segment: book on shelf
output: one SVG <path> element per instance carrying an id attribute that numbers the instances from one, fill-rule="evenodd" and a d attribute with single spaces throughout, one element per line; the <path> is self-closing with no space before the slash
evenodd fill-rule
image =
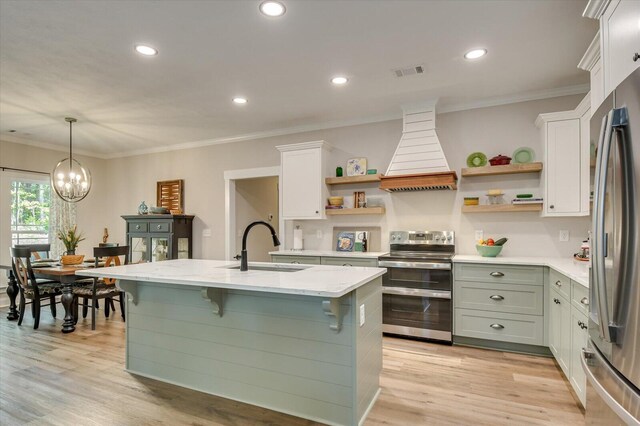
<path id="1" fill-rule="evenodd" d="M 512 204 L 539 204 L 543 202 L 543 198 L 517 198 L 512 200 Z"/>

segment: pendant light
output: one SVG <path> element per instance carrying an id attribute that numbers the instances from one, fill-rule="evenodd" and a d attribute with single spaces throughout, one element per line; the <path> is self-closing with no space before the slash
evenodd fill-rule
<path id="1" fill-rule="evenodd" d="M 91 175 L 89 170 L 81 165 L 73 156 L 72 145 L 72 127 L 73 123 L 77 122 L 77 119 L 70 117 L 66 117 L 65 121 L 69 123 L 69 157 L 62 160 L 57 164 L 52 173 L 51 178 L 51 184 L 57 195 L 65 201 L 74 203 L 80 201 L 86 197 L 91 188 Z"/>

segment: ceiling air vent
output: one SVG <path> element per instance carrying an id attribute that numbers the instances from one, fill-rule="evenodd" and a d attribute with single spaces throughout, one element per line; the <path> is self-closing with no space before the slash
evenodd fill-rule
<path id="1" fill-rule="evenodd" d="M 412 75 L 420 74 L 424 74 L 424 69 L 422 65 L 416 65 L 418 66 L 404 67 L 391 70 L 393 71 L 393 72 L 398 78 Z"/>

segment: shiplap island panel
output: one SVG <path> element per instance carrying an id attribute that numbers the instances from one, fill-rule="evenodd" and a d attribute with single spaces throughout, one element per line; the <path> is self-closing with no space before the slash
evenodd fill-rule
<path id="1" fill-rule="evenodd" d="M 248 273 L 233 269 L 239 262 L 193 260 L 177 260 L 148 264 L 130 265 L 83 272 L 83 275 L 116 277 L 120 286 L 128 292 L 126 369 L 132 373 L 329 424 L 342 425 L 360 425 L 379 394 L 379 376 L 382 365 L 382 312 L 381 279 L 384 269 L 355 267 L 299 265 L 291 272 L 250 269 L 258 267 L 291 269 L 291 265 L 251 264 Z M 365 322 L 361 324 L 361 306 L 364 306 Z"/>

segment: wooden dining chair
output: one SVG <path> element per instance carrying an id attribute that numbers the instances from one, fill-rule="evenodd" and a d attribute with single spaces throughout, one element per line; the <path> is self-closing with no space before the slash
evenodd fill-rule
<path id="1" fill-rule="evenodd" d="M 31 252 L 31 259 L 33 262 L 41 260 L 50 258 L 50 254 L 51 244 L 48 243 L 44 244 L 17 244 L 13 247 L 22 248 L 29 248 Z M 51 311 L 55 319 L 56 313 L 56 295 L 52 294 L 50 296 L 50 301 Z M 54 280 L 43 279 L 38 279 L 39 284 L 52 283 L 58 282 Z M 36 312 L 36 308 L 35 304 L 32 304 L 32 315 L 35 319 Z"/>
<path id="2" fill-rule="evenodd" d="M 51 312 L 55 319 L 56 313 L 56 296 L 61 294 L 61 284 L 55 281 L 36 279 L 32 267 L 31 262 L 32 252 L 30 247 L 12 247 L 11 252 L 13 273 L 17 280 L 21 298 L 19 304 L 19 316 L 18 325 L 21 325 L 24 317 L 26 304 L 32 304 L 32 310 L 34 318 L 34 329 L 39 328 L 40 314 L 41 307 L 50 306 Z M 47 305 L 42 305 L 41 300 L 48 298 L 51 302 Z"/>
<path id="3" fill-rule="evenodd" d="M 75 316 L 78 319 L 78 309 L 79 305 L 83 305 L 83 318 L 85 318 L 89 307 L 91 311 L 92 330 L 95 330 L 95 326 L 97 303 L 99 299 L 105 299 L 105 315 L 109 317 L 109 310 L 113 299 L 118 300 L 120 305 L 122 319 L 125 320 L 125 299 L 124 292 L 120 291 L 115 284 L 116 280 L 109 278 L 93 278 L 92 283 L 87 285 L 78 286 L 74 286 L 72 290 L 75 298 L 74 303 L 76 311 Z M 116 246 L 114 247 L 94 247 L 95 267 L 104 267 L 124 265 L 129 263 L 129 246 Z M 83 303 L 79 302 L 78 298 L 83 298 Z M 104 260 L 104 266 L 99 265 Z"/>

